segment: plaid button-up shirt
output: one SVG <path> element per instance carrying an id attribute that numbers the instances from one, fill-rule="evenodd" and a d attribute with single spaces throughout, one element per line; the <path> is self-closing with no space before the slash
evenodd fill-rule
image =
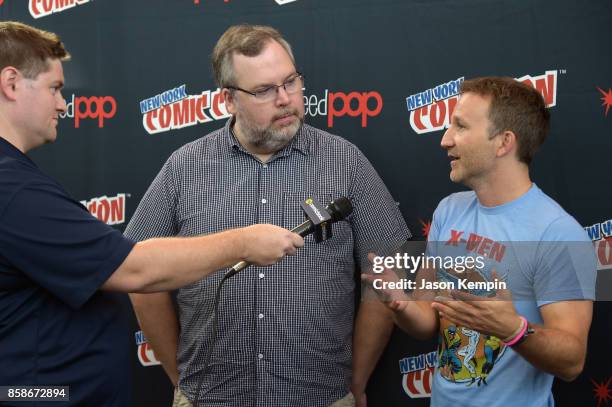
<path id="1" fill-rule="evenodd" d="M 326 406 L 345 396 L 350 388 L 355 282 L 355 269 L 367 261 L 367 253 L 399 246 L 410 237 L 410 233 L 391 195 L 367 159 L 354 145 L 343 139 L 304 124 L 293 140 L 266 163 L 262 163 L 243 148 L 231 133 L 229 120 L 225 127 L 182 147 L 171 155 L 144 196 L 125 232 L 130 238 L 141 240 L 153 237 L 198 235 L 259 223 L 271 223 L 290 229 L 306 220 L 299 203 L 312 195 L 324 204 L 344 195 L 351 200 L 354 210 L 349 219 L 333 224 L 333 237 L 319 244 L 310 236 L 306 237 L 306 245 L 297 253 L 270 267 L 250 267 L 225 282 L 221 295 L 217 336 L 200 399 L 204 406 Z M 181 330 L 178 353 L 181 390 L 193 401 L 206 350 L 213 346 L 212 325 L 213 296 L 224 270 L 179 290 L 177 298 Z"/>

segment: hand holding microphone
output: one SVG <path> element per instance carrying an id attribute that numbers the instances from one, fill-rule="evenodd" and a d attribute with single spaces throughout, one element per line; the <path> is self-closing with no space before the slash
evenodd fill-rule
<path id="1" fill-rule="evenodd" d="M 274 264 L 282 259 L 285 255 L 294 255 L 299 248 L 304 246 L 304 241 L 301 236 L 286 229 L 270 224 L 258 224 L 240 229 L 244 231 L 243 248 L 244 257 L 248 263 L 263 266 Z"/>
<path id="2" fill-rule="evenodd" d="M 295 254 L 297 248 L 303 246 L 304 242 L 302 238 L 312 233 L 318 232 L 320 234 L 323 226 L 325 229 L 325 234 L 331 237 L 331 224 L 344 219 L 351 213 L 353 209 L 350 200 L 345 197 L 340 197 L 329 203 L 324 209 L 319 207 L 311 198 L 305 202 L 311 207 L 306 213 L 310 218 L 290 231 L 270 225 L 255 225 L 248 228 L 257 228 L 262 226 L 273 227 L 274 232 L 278 233 L 276 229 L 280 229 L 286 233 L 285 238 L 292 238 L 293 245 L 284 248 L 286 254 L 291 255 Z M 242 261 L 233 266 L 227 276 L 230 277 L 240 271 L 252 264 L 261 265 L 267 265 L 272 264 L 279 260 L 284 256 L 282 255 L 274 261 L 266 262 L 258 262 L 246 256 L 246 261 Z M 266 244 L 265 240 L 260 241 L 253 235 L 253 241 L 248 243 L 254 245 L 255 252 L 261 253 L 261 246 Z M 261 261 L 261 258 L 256 259 Z"/>

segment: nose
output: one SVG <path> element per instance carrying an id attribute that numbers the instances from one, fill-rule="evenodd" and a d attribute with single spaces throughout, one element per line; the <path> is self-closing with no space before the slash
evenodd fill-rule
<path id="1" fill-rule="evenodd" d="M 290 100 L 289 94 L 286 90 L 284 85 L 277 87 L 276 102 L 277 106 L 284 106 L 288 104 L 289 104 Z"/>
<path id="2" fill-rule="evenodd" d="M 440 145 L 443 149 L 448 149 L 452 147 L 453 147 L 454 143 L 452 130 L 452 126 L 445 131 L 441 140 Z"/>
<path id="3" fill-rule="evenodd" d="M 59 112 L 64 113 L 67 111 L 67 106 L 66 102 L 61 93 L 62 92 L 57 92 L 57 101 L 56 108 Z"/>

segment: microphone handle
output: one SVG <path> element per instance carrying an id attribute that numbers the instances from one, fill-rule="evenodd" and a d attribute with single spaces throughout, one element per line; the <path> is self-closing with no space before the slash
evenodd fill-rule
<path id="1" fill-rule="evenodd" d="M 306 221 L 290 230 L 292 232 L 298 234 L 303 237 L 309 234 L 312 230 L 312 223 L 310 220 L 306 220 Z M 237 272 L 241 271 L 251 264 L 245 261 L 242 261 L 231 267 L 232 274 L 238 273 Z"/>

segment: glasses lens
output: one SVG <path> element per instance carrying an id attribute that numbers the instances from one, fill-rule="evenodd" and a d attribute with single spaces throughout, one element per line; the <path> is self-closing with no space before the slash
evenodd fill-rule
<path id="1" fill-rule="evenodd" d="M 274 99 L 276 95 L 276 87 L 270 87 L 259 91 L 255 92 L 255 97 L 259 100 L 264 101 L 268 101 Z"/>
<path id="2" fill-rule="evenodd" d="M 285 88 L 288 93 L 294 93 L 299 91 L 300 90 L 302 86 L 301 75 L 298 75 L 294 77 L 285 82 Z"/>

